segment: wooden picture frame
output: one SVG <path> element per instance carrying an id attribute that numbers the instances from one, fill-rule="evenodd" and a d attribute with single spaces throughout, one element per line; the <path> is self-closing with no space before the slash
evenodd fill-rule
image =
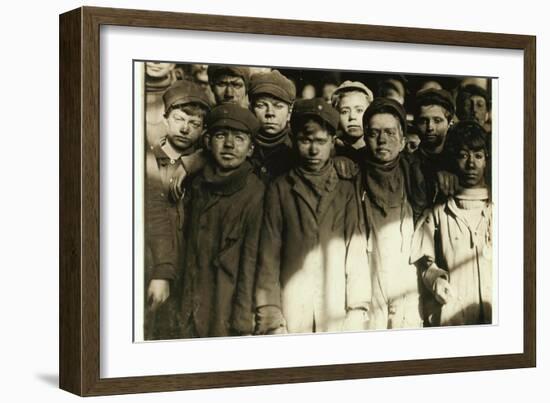
<path id="1" fill-rule="evenodd" d="M 536 97 L 536 41 L 534 36 L 317 22 L 101 8 L 83 7 L 60 15 L 60 304 L 60 388 L 82 396 L 149 392 L 365 378 L 532 367 L 536 365 Z M 316 366 L 117 378 L 100 378 L 100 361 L 99 251 L 100 243 L 100 150 L 99 143 L 100 79 L 100 29 L 102 25 L 160 28 L 342 39 L 523 50 L 524 65 L 524 178 L 524 221 L 523 313 L 524 317 L 523 354 L 514 354 Z"/>

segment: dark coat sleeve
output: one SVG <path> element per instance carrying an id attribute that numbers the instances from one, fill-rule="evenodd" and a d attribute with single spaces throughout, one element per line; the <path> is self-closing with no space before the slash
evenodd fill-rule
<path id="1" fill-rule="evenodd" d="M 256 333 L 263 334 L 284 326 L 284 321 L 281 310 L 281 294 L 280 275 L 282 235 L 283 226 L 282 209 L 282 205 L 277 185 L 278 180 L 270 184 L 266 193 L 264 205 L 264 215 L 261 230 L 258 260 L 258 266 L 255 295 L 257 311 L 256 320 Z"/>
<path id="2" fill-rule="evenodd" d="M 256 272 L 258 251 L 258 247 L 263 215 L 263 184 L 246 210 L 248 211 L 243 230 L 244 232 L 239 265 L 239 272 L 233 312 L 232 314 L 231 327 L 240 334 L 251 334 L 253 331 L 253 296 Z"/>
<path id="3" fill-rule="evenodd" d="M 151 250 L 153 268 L 152 275 L 152 279 L 163 279 L 174 280 L 176 277 L 177 247 L 177 243 L 174 238 L 173 223 L 171 223 L 168 211 L 171 207 L 170 203 L 166 198 L 161 196 L 162 190 L 162 186 L 159 179 L 155 177 L 146 178 L 145 209 L 147 216 L 145 221 L 146 239 L 147 247 Z"/>

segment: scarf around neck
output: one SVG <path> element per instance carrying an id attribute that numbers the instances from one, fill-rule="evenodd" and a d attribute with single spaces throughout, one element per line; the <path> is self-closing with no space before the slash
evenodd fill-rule
<path id="1" fill-rule="evenodd" d="M 336 171 L 332 160 L 329 160 L 325 166 L 320 171 L 316 172 L 307 171 L 301 167 L 296 167 L 295 170 L 297 174 L 313 192 L 318 197 L 320 197 L 327 192 L 331 191 L 334 183 L 338 180 Z"/>
<path id="2" fill-rule="evenodd" d="M 218 174 L 213 163 L 210 163 L 205 166 L 203 170 L 203 176 L 205 185 L 212 193 L 226 195 L 232 194 L 244 187 L 246 184 L 249 173 L 252 172 L 252 165 L 247 161 L 245 161 L 232 173 L 226 176 Z"/>
<path id="3" fill-rule="evenodd" d="M 255 141 L 259 146 L 267 148 L 272 148 L 276 146 L 285 142 L 287 135 L 291 132 L 287 127 L 279 133 L 274 136 L 265 134 L 262 130 L 258 131 L 255 137 Z"/>
<path id="4" fill-rule="evenodd" d="M 397 207 L 401 205 L 405 193 L 404 182 L 404 177 L 399 164 L 400 156 L 388 165 L 383 165 L 367 159 L 365 162 L 365 183 L 366 191 L 372 201 L 382 212 L 386 217 L 388 209 Z"/>

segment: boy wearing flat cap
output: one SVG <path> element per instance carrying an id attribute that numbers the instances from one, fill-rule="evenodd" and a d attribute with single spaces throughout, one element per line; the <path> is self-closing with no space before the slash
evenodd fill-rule
<path id="1" fill-rule="evenodd" d="M 459 89 L 457 96 L 457 115 L 460 120 L 474 120 L 484 127 L 487 132 L 491 132 L 490 115 L 490 110 L 491 102 L 488 91 L 477 84 L 467 84 Z"/>
<path id="2" fill-rule="evenodd" d="M 448 187 L 455 188 L 452 184 L 445 186 L 447 184 L 439 182 L 443 179 L 450 181 L 456 181 L 455 177 L 446 175 L 444 179 L 441 175 L 449 170 L 446 156 L 444 150 L 447 133 L 452 124 L 455 108 L 452 96 L 445 90 L 431 88 L 417 92 L 414 113 L 415 123 L 420 133 L 420 144 L 418 150 L 414 154 L 420 165 L 426 182 L 427 196 L 432 202 L 437 196 L 439 186 L 446 193 L 452 192 Z"/>
<path id="3" fill-rule="evenodd" d="M 423 182 L 419 168 L 409 164 L 401 153 L 405 147 L 406 125 L 406 114 L 401 104 L 392 99 L 376 98 L 366 111 L 363 117 L 365 130 L 366 152 L 357 183 L 367 224 L 368 259 L 372 272 L 372 307 L 369 324 L 369 329 L 412 328 L 422 327 L 422 320 L 420 308 L 420 292 L 416 267 L 409 263 L 410 246 L 414 230 L 415 219 L 420 215 L 426 206 L 423 188 Z"/>
<path id="4" fill-rule="evenodd" d="M 147 318 L 145 322 L 145 339 L 162 339 L 178 337 L 176 312 L 178 293 L 177 269 L 180 265 L 183 221 L 183 200 L 170 198 L 170 187 L 185 161 L 196 149 L 203 132 L 205 115 L 210 108 L 209 100 L 202 89 L 196 84 L 186 81 L 175 81 L 162 96 L 165 107 L 164 119 L 165 135 L 146 153 L 146 240 L 147 244 L 146 263 L 146 282 L 147 286 L 146 303 Z"/>
<path id="5" fill-rule="evenodd" d="M 337 155 L 346 157 L 357 163 L 362 157 L 365 145 L 363 133 L 363 127 L 362 118 L 365 111 L 373 99 L 373 92 L 366 86 L 360 82 L 345 81 L 335 90 L 332 96 L 332 106 L 340 113 L 340 127 L 339 134 L 335 147 Z"/>
<path id="6" fill-rule="evenodd" d="M 183 337 L 202 337 L 248 335 L 253 332 L 253 289 L 256 270 L 256 260 L 263 207 L 264 185 L 253 172 L 253 168 L 248 159 L 252 154 L 254 147 L 253 139 L 257 132 L 259 125 L 255 117 L 250 111 L 235 104 L 223 104 L 214 108 L 206 118 L 207 130 L 205 141 L 208 152 L 208 162 L 189 188 L 189 204 L 186 210 L 187 217 L 183 273 L 182 314 Z"/>
<path id="7" fill-rule="evenodd" d="M 243 66 L 217 65 L 209 65 L 207 71 L 210 84 L 213 93 L 217 104 L 228 103 L 234 103 L 244 107 L 248 107 L 248 99 L 247 95 L 250 81 L 250 72 L 248 68 Z"/>
<path id="8" fill-rule="evenodd" d="M 365 329 L 368 318 L 371 285 L 369 268 L 366 256 L 366 238 L 361 233 L 361 225 L 353 181 L 339 178 L 331 157 L 333 151 L 339 119 L 339 113 L 321 98 L 296 102 L 291 120 L 294 146 L 298 157 L 298 165 L 269 184 L 266 194 L 264 219 L 261 232 L 256 289 L 256 334 L 265 334 L 322 332 Z"/>
<path id="9" fill-rule="evenodd" d="M 270 72 L 254 74 L 251 79 L 249 93 L 252 111 L 260 122 L 260 128 L 256 138 L 256 146 L 252 160 L 258 174 L 266 183 L 278 176 L 289 171 L 295 161 L 289 125 L 293 104 L 296 97 L 296 91 L 294 83 L 276 70 Z"/>

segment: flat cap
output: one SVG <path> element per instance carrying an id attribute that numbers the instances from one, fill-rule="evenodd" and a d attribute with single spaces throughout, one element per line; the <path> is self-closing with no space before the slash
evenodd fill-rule
<path id="1" fill-rule="evenodd" d="M 277 70 L 270 71 L 272 72 L 258 73 L 251 76 L 249 94 L 253 97 L 262 94 L 270 95 L 283 101 L 289 104 L 293 103 L 296 97 L 296 89 L 294 83 Z"/>
<path id="2" fill-rule="evenodd" d="M 335 89 L 332 96 L 332 104 L 335 108 L 338 102 L 339 98 L 342 93 L 353 91 L 359 91 L 365 93 L 367 96 L 368 103 L 370 104 L 374 98 L 373 93 L 365 84 L 361 83 L 363 82 L 346 80 Z"/>
<path id="3" fill-rule="evenodd" d="M 300 100 L 296 101 L 292 114 L 290 123 L 293 131 L 297 131 L 305 118 L 309 116 L 318 117 L 336 131 L 339 123 L 339 112 L 330 105 L 322 98 L 312 98 L 314 99 Z"/>
<path id="4" fill-rule="evenodd" d="M 202 87 L 195 83 L 187 80 L 176 80 L 166 91 L 163 95 L 163 100 L 166 112 L 171 107 L 175 105 L 194 103 L 201 104 L 209 111 L 212 107 L 210 99 Z"/>
<path id="5" fill-rule="evenodd" d="M 211 83 L 219 76 L 225 74 L 233 76 L 241 77 L 243 80 L 247 89 L 249 88 L 250 80 L 250 71 L 248 67 L 242 66 L 220 65 L 209 65 L 207 71 L 209 79 Z"/>
<path id="6" fill-rule="evenodd" d="M 206 117 L 206 124 L 209 133 L 212 129 L 222 127 L 234 129 L 249 133 L 254 136 L 259 129 L 260 125 L 254 114 L 248 109 L 235 104 L 221 104 L 221 105 L 214 107 Z"/>
<path id="7" fill-rule="evenodd" d="M 447 91 L 443 89 L 430 88 L 417 92 L 415 103 L 416 104 L 415 113 L 416 116 L 419 112 L 421 106 L 432 105 L 438 105 L 444 108 L 450 113 L 454 115 L 455 111 L 455 104 L 452 95 Z"/>
<path id="8" fill-rule="evenodd" d="M 469 84 L 465 86 L 459 88 L 459 93 L 468 93 L 470 96 L 475 95 L 481 96 L 488 102 L 490 101 L 488 91 L 478 85 L 474 84 Z"/>
<path id="9" fill-rule="evenodd" d="M 363 116 L 363 127 L 366 128 L 369 126 L 369 121 L 371 117 L 377 114 L 381 114 L 388 113 L 393 115 L 399 119 L 404 137 L 407 133 L 407 126 L 406 113 L 402 105 L 398 102 L 392 99 L 381 97 L 377 97 L 373 101 L 366 110 Z"/>

